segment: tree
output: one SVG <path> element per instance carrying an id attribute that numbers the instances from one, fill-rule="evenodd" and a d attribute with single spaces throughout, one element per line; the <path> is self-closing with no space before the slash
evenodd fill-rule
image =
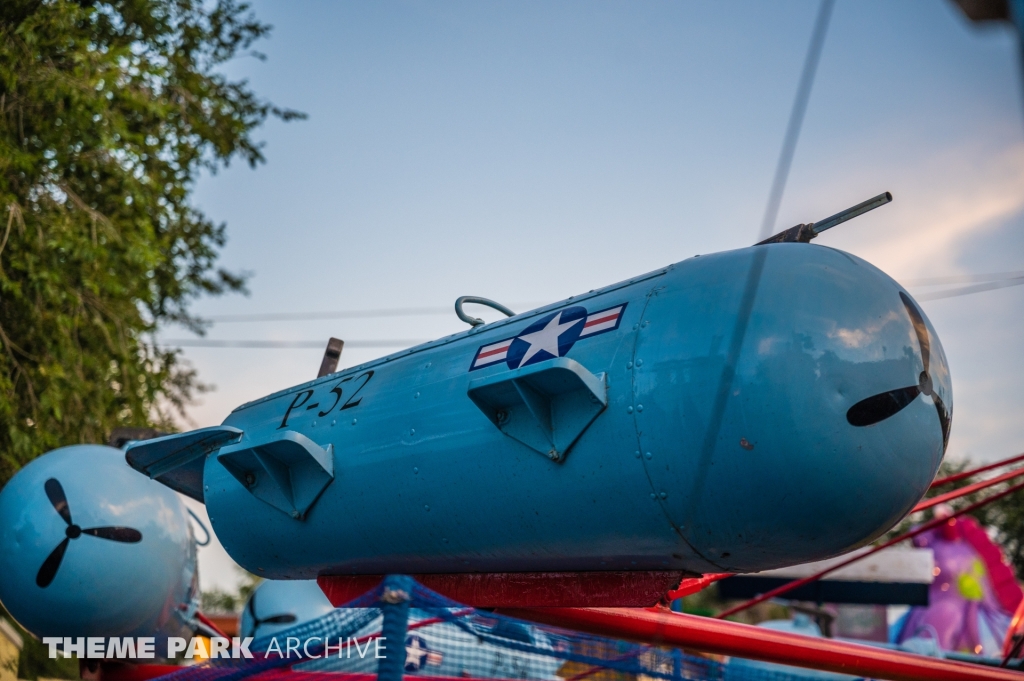
<path id="1" fill-rule="evenodd" d="M 225 166 L 238 157 L 254 167 L 264 159 L 252 132 L 271 115 L 287 120 L 304 116 L 260 100 L 243 81 L 230 81 L 218 68 L 266 35 L 270 27 L 257 21 L 247 5 L 231 0 L 6 0 L 0 4 L 0 210 L 0 431 L 0 485 L 27 461 L 54 447 L 81 442 L 104 442 L 114 426 L 170 426 L 170 421 L 203 386 L 176 350 L 158 347 L 154 332 L 171 321 L 201 332 L 204 323 L 187 311 L 196 296 L 244 290 L 244 277 L 215 267 L 225 239 L 225 224 L 217 225 L 189 203 L 198 173 Z"/>
<path id="2" fill-rule="evenodd" d="M 259 576 L 255 575 L 236 565 L 235 570 L 240 579 L 236 588 L 232 591 L 226 591 L 219 588 L 215 588 L 202 592 L 200 609 L 206 614 L 214 613 L 235 614 L 240 613 L 256 589 L 264 581 Z"/>

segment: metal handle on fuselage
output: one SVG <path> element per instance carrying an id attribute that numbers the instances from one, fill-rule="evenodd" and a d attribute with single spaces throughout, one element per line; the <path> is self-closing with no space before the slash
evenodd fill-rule
<path id="1" fill-rule="evenodd" d="M 501 312 L 510 317 L 515 316 L 513 311 L 497 302 L 489 299 L 473 296 L 460 296 L 455 303 L 455 311 L 459 319 L 474 327 L 485 324 L 483 319 L 472 317 L 466 314 L 462 308 L 464 303 L 469 303 L 485 305 Z"/>

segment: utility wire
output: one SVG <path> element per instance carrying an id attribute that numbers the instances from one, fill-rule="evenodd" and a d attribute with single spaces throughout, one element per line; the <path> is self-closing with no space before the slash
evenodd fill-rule
<path id="1" fill-rule="evenodd" d="M 900 283 L 906 287 L 931 286 L 940 285 L 991 282 L 1024 278 L 1024 271 L 1009 272 L 985 274 L 975 274 L 959 275 L 902 280 Z"/>
<path id="2" fill-rule="evenodd" d="M 904 281 L 905 286 L 929 286 L 977 281 L 982 283 L 953 289 L 920 294 L 914 296 L 917 301 L 924 302 L 978 293 L 1003 288 L 1024 285 L 1024 271 L 989 275 L 964 275 Z M 216 348 L 281 349 L 297 349 L 301 348 L 322 349 L 327 346 L 324 340 L 224 340 L 202 339 L 168 339 L 161 341 L 161 345 L 181 347 Z M 360 313 L 373 311 L 339 311 L 316 313 L 285 313 L 261 315 L 248 315 L 246 319 L 233 321 L 275 321 L 280 314 L 292 314 L 291 320 L 325 319 L 355 317 Z M 406 348 L 428 341 L 413 339 L 373 339 L 346 341 L 344 346 L 352 348 Z M 433 314 L 430 308 L 408 308 L 411 314 Z M 390 310 L 397 316 L 399 309 Z M 338 315 L 331 318 L 325 315 Z M 445 313 L 450 311 L 445 307 Z"/>
<path id="3" fill-rule="evenodd" d="M 1024 284 L 1024 276 L 1014 279 L 997 281 L 958 288 L 950 290 L 938 291 L 914 296 L 917 301 L 924 302 L 966 295 Z"/>
<path id="4" fill-rule="evenodd" d="M 349 310 L 298 312 L 286 312 L 212 315 L 203 318 L 207 321 L 218 323 L 258 322 L 273 321 L 299 321 L 397 317 L 412 316 L 453 315 L 453 308 L 449 306 L 430 306 L 424 307 L 389 308 L 364 310 Z M 513 303 L 511 307 L 521 309 L 532 309 L 547 303 L 529 302 L 531 303 Z"/>
<path id="5" fill-rule="evenodd" d="M 229 314 L 208 316 L 203 319 L 216 323 L 280 321 L 327 320 L 339 319 L 374 318 L 452 314 L 452 307 L 393 308 L 387 309 L 308 312 L 287 312 L 244 314 Z"/>
<path id="6" fill-rule="evenodd" d="M 758 240 L 759 242 L 773 235 L 778 214 L 812 88 L 835 0 L 822 0 L 793 106 L 771 188 Z"/>
<path id="7" fill-rule="evenodd" d="M 216 348 L 282 349 L 311 348 L 324 350 L 327 346 L 327 340 L 224 340 L 200 339 L 167 339 L 159 342 L 161 345 L 183 347 Z M 363 340 L 345 341 L 345 348 L 405 348 L 428 342 L 427 340 L 409 339 L 382 339 L 378 340 Z"/>
<path id="8" fill-rule="evenodd" d="M 388 308 L 373 310 L 344 310 L 297 312 L 282 312 L 214 315 L 203 318 L 217 324 L 228 323 L 249 323 L 283 321 L 307 321 L 345 319 L 383 318 L 394 317 L 448 315 L 453 312 L 450 306 Z M 909 288 L 955 284 L 1007 282 L 998 284 L 991 288 L 999 288 L 1024 283 L 1024 270 L 1015 272 L 937 277 L 903 280 L 899 283 Z M 512 303 L 513 308 L 530 310 L 545 303 Z M 919 300 L 929 300 L 951 296 L 937 294 L 937 292 L 914 297 Z M 970 291 L 955 289 L 956 295 L 991 290 L 989 287 Z"/>
<path id="9" fill-rule="evenodd" d="M 969 275 L 961 275 L 905 280 L 903 284 L 910 287 L 946 285 L 960 283 L 980 282 L 969 286 L 914 295 L 916 300 L 923 302 L 967 295 L 1008 287 L 1024 285 L 1024 271 L 1002 273 Z M 380 310 L 331 311 L 300 313 L 274 313 L 243 315 L 224 315 L 207 318 L 218 323 L 233 322 L 294 321 L 416 315 L 447 314 L 452 311 L 448 308 L 423 307 L 419 308 L 396 308 Z M 321 349 L 326 347 L 324 340 L 225 340 L 203 339 L 167 339 L 160 343 L 167 346 L 209 348 L 286 349 Z M 372 339 L 346 341 L 346 348 L 401 348 L 414 346 L 428 341 L 413 339 Z M 527 309 L 535 304 L 523 304 L 516 306 Z"/>

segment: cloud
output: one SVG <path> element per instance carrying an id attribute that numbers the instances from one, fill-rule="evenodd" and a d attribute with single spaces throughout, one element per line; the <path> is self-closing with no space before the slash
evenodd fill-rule
<path id="1" fill-rule="evenodd" d="M 855 349 L 863 348 L 875 342 L 879 333 L 885 326 L 899 318 L 895 311 L 891 310 L 886 316 L 880 319 L 877 323 L 860 328 L 853 329 L 843 328 L 833 328 L 828 334 L 829 339 L 836 340 L 846 348 Z"/>
<path id="2" fill-rule="evenodd" d="M 1010 143 L 996 146 L 989 137 L 982 144 L 976 140 L 960 145 L 941 148 L 900 169 L 898 186 L 893 204 L 882 209 L 871 224 L 847 229 L 828 243 L 857 254 L 899 279 L 965 273 L 957 262 L 966 240 L 976 239 L 998 228 L 1002 222 L 1024 210 L 1024 144 Z"/>

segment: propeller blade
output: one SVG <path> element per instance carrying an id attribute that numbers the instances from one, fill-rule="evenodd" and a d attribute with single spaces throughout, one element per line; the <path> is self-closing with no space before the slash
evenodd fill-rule
<path id="1" fill-rule="evenodd" d="M 126 543 L 136 543 L 142 540 L 142 535 L 139 531 L 132 528 L 112 526 L 114 527 L 100 527 L 83 529 L 81 533 L 109 540 Z"/>
<path id="2" fill-rule="evenodd" d="M 282 614 L 273 616 L 260 620 L 260 624 L 285 624 L 297 621 L 296 615 L 292 614 Z"/>
<path id="3" fill-rule="evenodd" d="M 41 588 L 47 587 L 54 579 L 70 541 L 67 537 L 59 543 L 43 562 L 36 576 L 36 583 Z"/>
<path id="4" fill-rule="evenodd" d="M 944 448 L 944 452 L 948 443 L 951 427 L 951 421 L 949 413 L 944 404 L 937 393 L 933 393 L 931 396 L 936 408 L 942 432 Z"/>
<path id="5" fill-rule="evenodd" d="M 72 519 L 67 500 L 63 489 L 58 480 L 54 478 L 50 478 L 45 482 L 44 487 L 47 496 L 54 508 L 69 526 L 72 525 Z"/>
<path id="6" fill-rule="evenodd" d="M 872 425 L 892 416 L 900 411 L 913 401 L 920 393 L 920 387 L 915 385 L 874 395 L 855 404 L 847 411 L 847 420 L 851 425 L 859 427 Z"/>
<path id="7" fill-rule="evenodd" d="M 907 294 L 900 292 L 899 294 L 905 307 L 912 321 L 919 343 L 923 365 L 923 372 L 929 373 L 930 355 L 930 337 L 924 320 L 920 312 Z"/>
<path id="8" fill-rule="evenodd" d="M 255 599 L 256 595 L 254 592 L 250 597 L 248 604 L 248 609 L 253 620 L 253 627 L 254 629 L 259 626 L 260 620 L 256 613 L 255 606 Z"/>

